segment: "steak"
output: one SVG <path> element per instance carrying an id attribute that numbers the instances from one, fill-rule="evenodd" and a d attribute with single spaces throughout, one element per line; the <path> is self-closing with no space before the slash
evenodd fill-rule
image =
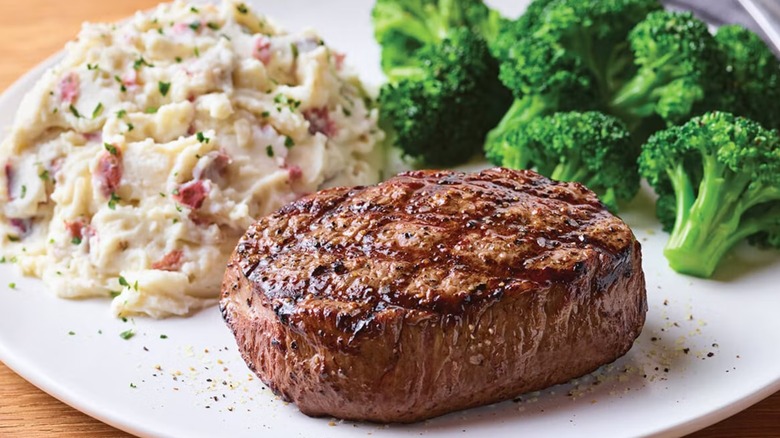
<path id="1" fill-rule="evenodd" d="M 248 366 L 282 399 L 293 402 L 307 415 L 379 422 L 414 422 L 458 410 L 500 401 L 582 376 L 626 353 L 643 327 L 647 306 L 640 246 L 627 225 L 607 211 L 595 195 L 579 183 L 554 182 L 533 172 L 497 168 L 475 173 L 447 171 L 417 171 L 401 174 L 377 186 L 328 189 L 301 199 L 256 222 L 240 240 L 225 273 L 219 306 Z"/>

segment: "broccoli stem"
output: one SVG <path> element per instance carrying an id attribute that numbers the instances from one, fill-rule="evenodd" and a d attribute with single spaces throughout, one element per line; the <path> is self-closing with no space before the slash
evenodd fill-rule
<path id="1" fill-rule="evenodd" d="M 515 99 L 512 105 L 495 128 L 488 132 L 486 139 L 486 143 L 493 143 L 499 141 L 505 134 L 518 128 L 546 111 L 549 100 L 542 96 L 536 95 L 530 95 L 519 99 Z"/>
<path id="2" fill-rule="evenodd" d="M 633 78 L 620 89 L 611 101 L 610 106 L 611 111 L 625 119 L 632 117 L 636 117 L 643 118 L 654 114 L 655 104 L 653 100 L 653 94 L 656 90 L 659 84 L 664 82 L 664 79 L 656 69 L 650 68 L 644 68 L 639 70 L 634 78 Z"/>
<path id="3" fill-rule="evenodd" d="M 698 196 L 694 195 L 693 187 L 689 178 L 683 169 L 683 164 L 678 164 L 669 174 L 677 199 L 677 215 L 674 228 L 663 252 L 674 271 L 707 279 L 712 275 L 723 257 L 736 243 L 761 230 L 760 223 L 746 226 L 740 223 L 744 214 L 760 197 L 750 196 L 748 188 L 751 182 L 749 177 L 735 174 L 713 156 L 705 155 L 703 159 L 703 177 L 699 187 Z"/>
<path id="4" fill-rule="evenodd" d="M 556 165 L 552 172 L 549 174 L 551 179 L 559 181 L 572 181 L 585 182 L 588 177 L 589 170 L 581 162 L 578 156 L 575 156 L 574 159 L 562 161 Z"/>

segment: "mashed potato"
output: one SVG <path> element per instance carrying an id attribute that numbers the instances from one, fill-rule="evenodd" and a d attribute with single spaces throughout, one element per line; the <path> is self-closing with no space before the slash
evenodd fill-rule
<path id="1" fill-rule="evenodd" d="M 0 148 L 0 198 L 1 248 L 5 258 L 16 261 L 24 273 L 41 277 L 58 296 L 70 298 L 114 295 L 111 308 L 116 315 L 146 314 L 155 317 L 187 314 L 215 301 L 230 251 L 241 234 L 257 218 L 300 196 L 327 186 L 369 184 L 378 181 L 381 132 L 377 127 L 377 113 L 355 76 L 344 66 L 344 56 L 328 48 L 315 33 L 288 34 L 241 3 L 226 1 L 220 6 L 193 6 L 179 2 L 164 5 L 119 24 L 86 24 L 76 41 L 68 44 L 64 60 L 47 72 L 23 100 L 11 131 Z"/>

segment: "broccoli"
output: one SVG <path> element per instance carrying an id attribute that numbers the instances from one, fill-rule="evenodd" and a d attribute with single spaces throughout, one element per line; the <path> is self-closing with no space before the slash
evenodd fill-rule
<path id="1" fill-rule="evenodd" d="M 627 42 L 627 37 L 632 28 L 650 13 L 661 7 L 657 0 L 613 0 L 593 1 L 571 0 L 536 0 L 524 15 L 497 40 L 496 45 L 502 48 L 501 80 L 514 94 L 517 99 L 497 127 L 490 132 L 486 139 L 485 151 L 491 161 L 499 163 L 506 145 L 505 133 L 512 131 L 536 117 L 543 116 L 559 111 L 586 110 L 603 110 L 612 96 L 634 72 L 633 58 Z M 513 46 L 509 43 L 513 38 L 517 40 Z"/>
<path id="2" fill-rule="evenodd" d="M 646 178 L 659 196 L 656 213 L 667 231 L 672 231 L 664 252 L 672 269 L 682 273 L 702 277 L 710 277 L 726 253 L 737 243 L 747 238 L 754 243 L 780 248 L 780 139 L 776 131 L 763 128 L 759 123 L 724 112 L 712 112 L 692 119 L 682 126 L 672 127 L 654 134 L 645 145 L 639 160 L 640 174 Z"/>
<path id="3" fill-rule="evenodd" d="M 635 157 L 630 146 L 630 135 L 625 126 L 620 120 L 599 112 L 568 112 L 535 119 L 507 135 L 511 146 L 505 152 L 501 166 L 513 168 L 534 168 L 537 172 L 556 180 L 581 182 L 596 193 L 610 210 L 616 211 L 618 203 L 632 200 L 639 188 L 639 177 Z"/>
<path id="4" fill-rule="evenodd" d="M 634 129 L 646 118 L 657 115 L 670 124 L 680 123 L 690 118 L 697 106 L 703 102 L 706 96 L 714 96 L 723 86 L 722 62 L 718 46 L 706 24 L 687 12 L 681 13 L 658 11 L 650 14 L 630 32 L 628 39 L 633 52 L 637 69 L 635 73 L 614 95 L 609 104 L 609 111 L 624 120 L 630 128 Z"/>
<path id="5" fill-rule="evenodd" d="M 453 31 L 466 28 L 478 34 L 487 40 L 495 39 L 504 20 L 499 13 L 489 8 L 480 0 L 377 0 L 372 12 L 375 37 L 382 49 L 381 64 L 384 72 L 388 73 L 395 68 L 408 66 L 415 61 L 414 53 L 423 46 L 439 44 Z"/>
<path id="6" fill-rule="evenodd" d="M 498 59 L 502 61 L 509 59 L 512 49 L 517 43 L 533 33 L 541 21 L 545 8 L 556 0 L 533 0 L 519 18 L 515 20 L 503 20 L 499 22 L 496 37 L 490 43 L 491 53 Z"/>
<path id="7" fill-rule="evenodd" d="M 725 73 L 727 77 L 725 88 L 716 95 L 719 100 L 714 106 L 718 109 L 723 110 L 758 121 L 768 128 L 780 128 L 780 63 L 770 49 L 759 36 L 747 29 L 733 24 L 718 28 L 715 38 L 725 59 Z"/>
<path id="8" fill-rule="evenodd" d="M 486 43 L 480 36 L 465 28 L 452 33 L 440 43 L 423 47 L 414 54 L 414 62 L 417 66 L 394 70 L 389 83 L 384 85 L 380 93 L 380 123 L 389 134 L 390 141 L 403 150 L 405 154 L 433 165 L 453 165 L 466 161 L 481 149 L 486 132 L 496 124 L 511 102 L 511 94 L 503 87 L 498 78 L 498 64 L 490 54 Z"/>

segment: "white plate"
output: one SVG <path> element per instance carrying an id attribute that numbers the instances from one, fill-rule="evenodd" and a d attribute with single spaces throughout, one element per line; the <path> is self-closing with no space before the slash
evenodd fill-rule
<path id="1" fill-rule="evenodd" d="M 780 305 L 780 256 L 743 247 L 724 264 L 717 280 L 705 281 L 677 275 L 668 269 L 660 251 L 666 239 L 653 217 L 650 197 L 646 190 L 623 214 L 643 244 L 650 308 L 644 332 L 627 356 L 589 376 L 509 402 L 453 414 L 412 426 L 385 426 L 308 418 L 273 396 L 244 365 L 216 307 L 190 318 L 158 321 L 145 319 L 123 322 L 110 317 L 107 300 L 69 301 L 54 298 L 38 280 L 21 278 L 11 264 L 0 265 L 0 359 L 25 378 L 66 403 L 125 431 L 144 436 L 351 436 L 440 436 L 454 434 L 480 436 L 611 436 L 680 435 L 706 427 L 780 390 L 780 318 L 776 315 Z M 292 29 L 314 24 L 329 43 L 345 51 L 369 81 L 379 79 L 378 50 L 372 39 L 369 19 L 370 2 L 363 0 L 330 0 L 326 2 L 295 1 L 263 2 L 257 7 Z M 0 126 L 8 126 L 21 96 L 54 60 L 49 60 L 20 80 L 0 98 Z M 137 334 L 127 341 L 119 333 L 132 328 Z"/>

